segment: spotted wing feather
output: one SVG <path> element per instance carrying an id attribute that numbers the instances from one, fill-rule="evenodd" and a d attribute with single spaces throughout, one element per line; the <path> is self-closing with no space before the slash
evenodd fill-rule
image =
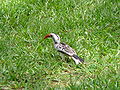
<path id="1" fill-rule="evenodd" d="M 60 52 L 68 55 L 71 56 L 75 54 L 76 54 L 75 50 L 73 49 L 68 45 L 64 43 L 61 43 L 57 45 L 56 46 L 55 48 Z"/>

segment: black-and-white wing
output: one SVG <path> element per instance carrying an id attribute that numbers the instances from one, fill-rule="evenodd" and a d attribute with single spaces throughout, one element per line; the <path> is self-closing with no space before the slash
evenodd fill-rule
<path id="1" fill-rule="evenodd" d="M 74 49 L 73 49 L 68 45 L 64 43 L 58 43 L 60 44 L 56 44 L 55 47 L 59 52 L 66 54 L 70 56 L 76 55 L 76 53 Z"/>

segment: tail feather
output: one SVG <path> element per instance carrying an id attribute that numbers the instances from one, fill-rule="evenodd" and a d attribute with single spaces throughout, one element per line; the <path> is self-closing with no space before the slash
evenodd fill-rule
<path id="1" fill-rule="evenodd" d="M 76 55 L 73 55 L 72 58 L 75 62 L 77 64 L 85 62 L 84 61 L 84 60 L 80 58 Z"/>

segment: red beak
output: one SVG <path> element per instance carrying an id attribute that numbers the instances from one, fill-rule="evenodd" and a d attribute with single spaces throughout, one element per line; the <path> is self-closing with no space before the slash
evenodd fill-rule
<path id="1" fill-rule="evenodd" d="M 48 34 L 43 38 L 45 39 L 49 37 L 52 37 L 50 36 L 52 35 Z"/>

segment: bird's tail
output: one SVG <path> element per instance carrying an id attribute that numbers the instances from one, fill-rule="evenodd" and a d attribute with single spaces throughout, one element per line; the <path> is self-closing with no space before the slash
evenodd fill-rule
<path id="1" fill-rule="evenodd" d="M 73 55 L 72 58 L 75 62 L 77 64 L 85 62 L 84 61 L 84 60 L 80 58 L 76 55 Z"/>

